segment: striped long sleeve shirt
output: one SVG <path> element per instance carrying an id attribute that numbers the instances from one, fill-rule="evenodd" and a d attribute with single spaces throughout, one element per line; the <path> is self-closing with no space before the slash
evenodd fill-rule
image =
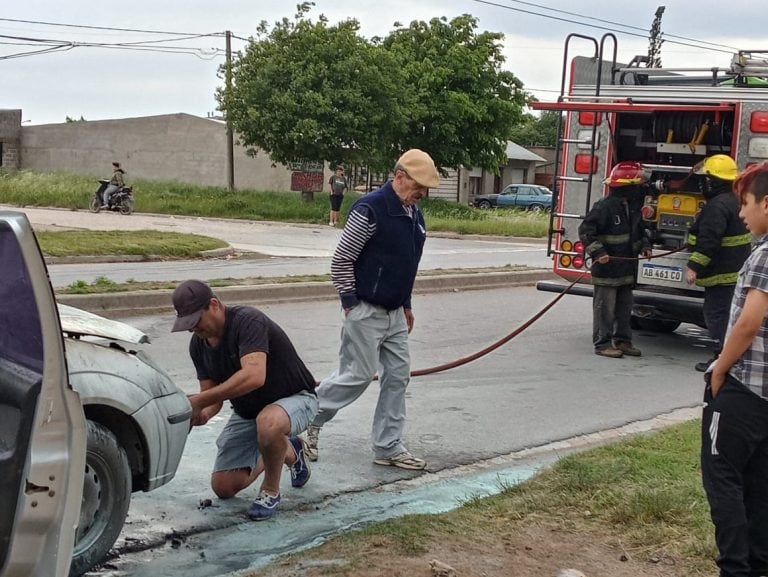
<path id="1" fill-rule="evenodd" d="M 349 214 L 339 242 L 332 258 L 331 265 L 331 276 L 332 282 L 339 294 L 343 308 L 347 309 L 356 306 L 359 302 L 356 292 L 354 265 L 362 252 L 366 244 L 376 233 L 377 227 L 373 212 L 365 205 L 356 206 Z M 405 211 L 412 217 L 412 210 L 410 206 L 404 206 Z"/>

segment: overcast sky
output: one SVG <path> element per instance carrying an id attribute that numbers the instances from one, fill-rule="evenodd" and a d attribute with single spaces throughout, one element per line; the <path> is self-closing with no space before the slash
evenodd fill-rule
<path id="1" fill-rule="evenodd" d="M 22 108 L 24 121 L 33 124 L 63 122 L 66 116 L 90 120 L 143 116 L 183 112 L 203 116 L 216 110 L 214 91 L 221 83 L 216 71 L 223 60 L 224 37 L 178 40 L 173 46 L 195 48 L 195 53 L 163 53 L 84 47 L 34 56 L 6 58 L 16 53 L 40 50 L 45 46 L 8 38 L 44 39 L 85 43 L 119 43 L 166 39 L 170 35 L 121 32 L 6 21 L 12 19 L 92 26 L 201 34 L 230 31 L 244 39 L 254 34 L 258 23 L 293 16 L 296 2 L 253 0 L 133 0 L 127 2 L 72 0 L 2 0 L 0 31 L 0 108 Z M 358 19 L 365 37 L 388 34 L 397 20 L 401 23 L 469 13 L 479 18 L 480 28 L 504 33 L 506 65 L 540 100 L 554 100 L 559 90 L 565 36 L 571 32 L 599 37 L 610 29 L 618 34 L 620 62 L 647 51 L 647 33 L 660 2 L 643 1 L 559 0 L 522 1 L 504 0 L 317 0 L 310 17 L 325 14 L 332 23 L 348 18 Z M 754 2 L 734 0 L 726 4 L 693 0 L 668 0 L 661 27 L 667 41 L 662 48 L 663 66 L 727 67 L 734 49 L 761 48 L 765 43 L 765 18 L 756 18 Z M 589 53 L 586 42 L 574 42 L 570 55 Z M 235 38 L 232 49 L 242 48 L 246 42 Z"/>

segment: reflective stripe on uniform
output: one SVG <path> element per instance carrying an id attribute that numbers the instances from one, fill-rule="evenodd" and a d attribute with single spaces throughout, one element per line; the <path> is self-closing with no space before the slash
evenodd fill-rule
<path id="1" fill-rule="evenodd" d="M 711 262 L 711 258 L 699 252 L 693 252 L 690 257 L 690 261 L 692 261 L 704 267 L 708 266 Z"/>
<path id="2" fill-rule="evenodd" d="M 749 233 L 739 235 L 723 237 L 721 242 L 721 246 L 727 247 L 731 247 L 747 245 L 751 243 L 752 239 L 752 235 Z"/>
<path id="3" fill-rule="evenodd" d="M 729 273 L 724 273 L 702 278 L 698 278 L 696 282 L 696 286 L 709 287 L 720 285 L 725 285 L 736 284 L 738 277 L 738 272 L 731 272 Z"/>
<path id="4" fill-rule="evenodd" d="M 630 236 L 629 232 L 624 234 L 614 235 L 599 235 L 598 239 L 605 244 L 612 245 L 617 245 L 624 244 L 630 242 Z"/>

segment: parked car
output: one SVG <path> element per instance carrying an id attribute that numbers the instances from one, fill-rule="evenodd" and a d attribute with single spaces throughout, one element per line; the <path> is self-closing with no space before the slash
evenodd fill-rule
<path id="1" fill-rule="evenodd" d="M 71 386 L 79 393 L 86 419 L 87 448 L 83 494 L 72 564 L 71 575 L 80 575 L 104 560 L 123 527 L 132 492 L 153 490 L 167 483 L 174 477 L 183 452 L 190 425 L 191 409 L 186 396 L 163 370 L 142 350 L 134 350 L 133 346 L 150 342 L 146 334 L 131 326 L 68 306 L 59 304 L 59 311 Z"/>
<path id="2" fill-rule="evenodd" d="M 73 547 L 72 528 L 76 525 L 80 508 L 86 456 L 85 416 L 77 395 L 69 385 L 63 343 L 55 301 L 44 262 L 27 217 L 20 212 L 0 211 L 0 315 L 0 477 L 0 577 L 67 577 Z"/>
<path id="3" fill-rule="evenodd" d="M 537 212 L 551 210 L 552 204 L 552 192 L 544 186 L 527 184 L 510 184 L 504 188 L 500 194 L 494 194 L 476 195 L 473 200 L 474 206 L 484 209 L 495 207 L 518 207 Z"/>
<path id="4" fill-rule="evenodd" d="M 0 343 L 0 468 L 14 472 L 0 481 L 6 518 L 0 517 L 0 575 L 61 575 L 57 564 L 37 573 L 29 567 L 36 554 L 72 558 L 66 565 L 70 576 L 80 575 L 104 560 L 122 530 L 133 491 L 152 491 L 173 479 L 183 452 L 190 425 L 191 409 L 186 396 L 153 360 L 135 346 L 150 341 L 144 333 L 128 325 L 64 305 L 55 306 L 48 275 L 27 218 L 21 213 L 0 211 Z M 15 558 L 16 543 L 27 543 L 28 548 L 17 567 Z M 67 483 L 67 468 L 76 467 L 79 479 Z M 63 505 L 57 500 L 74 496 L 77 502 Z M 38 545 L 45 539 L 59 542 L 57 554 L 56 544 Z M 71 528 L 77 526 L 73 550 Z M 76 440 L 67 444 L 66 433 Z M 60 541 L 70 541 L 67 549 Z"/>

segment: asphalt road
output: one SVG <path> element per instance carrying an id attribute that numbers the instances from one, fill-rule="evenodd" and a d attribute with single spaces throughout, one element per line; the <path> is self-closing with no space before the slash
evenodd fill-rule
<path id="1" fill-rule="evenodd" d="M 48 229 L 131 230 L 157 230 L 200 234 L 224 240 L 240 253 L 257 253 L 265 258 L 226 258 L 208 259 L 202 267 L 200 260 L 137 263 L 131 262 L 56 264 L 48 265 L 53 288 L 65 287 L 77 281 L 92 282 L 96 277 L 103 276 L 115 282 L 124 282 L 130 279 L 141 281 L 180 281 L 188 278 L 213 279 L 329 274 L 330 258 L 342 231 L 326 226 L 292 225 L 235 220 L 139 214 L 124 216 L 114 213 L 93 214 L 86 211 L 0 206 L 6 208 L 25 211 L 34 226 Z M 433 236 L 428 239 L 420 266 L 422 270 L 456 268 L 500 267 L 508 265 L 523 265 L 536 268 L 551 268 L 544 241 L 534 239 L 464 239 Z"/>
<path id="2" fill-rule="evenodd" d="M 693 371 L 693 364 L 706 356 L 706 341 L 700 329 L 686 324 L 671 335 L 637 332 L 635 342 L 645 353 L 641 358 L 608 359 L 594 356 L 591 345 L 591 304 L 588 298 L 567 296 L 530 329 L 490 356 L 449 372 L 413 380 L 408 392 L 408 448 L 429 460 L 428 474 L 373 466 L 368 438 L 377 389 L 375 384 L 355 403 L 338 414 L 323 430 L 320 455 L 309 484 L 301 490 L 292 489 L 284 477 L 282 513 L 275 519 L 259 524 L 247 521 L 241 514 L 258 492 L 255 486 L 229 502 L 217 501 L 207 485 L 217 437 L 224 417 L 191 432 L 178 474 L 170 484 L 151 493 L 135 495 L 125 530 L 118 544 L 123 550 L 153 542 L 164 545 L 154 550 L 120 556 L 102 575 L 205 577 L 219 575 L 263 562 L 267 555 L 304 547 L 364 520 L 415 511 L 441 509 L 424 496 L 446 491 L 453 505 L 476 493 L 461 480 L 479 474 L 472 464 L 489 459 L 496 465 L 492 478 L 526 477 L 539 464 L 557 456 L 556 450 L 523 467 L 505 454 L 653 417 L 677 408 L 699 406 L 703 386 L 700 374 Z M 416 327 L 412 335 L 413 368 L 425 368 L 472 353 L 514 329 L 554 296 L 529 288 L 422 295 L 415 299 Z M 264 310 L 285 328 L 316 377 L 327 376 L 335 366 L 340 317 L 337 303 L 330 301 L 263 306 Z M 187 334 L 170 334 L 171 317 L 138 317 L 130 320 L 154 339 L 147 350 L 184 390 L 196 391 L 193 369 L 187 357 Z M 212 507 L 197 508 L 203 499 L 212 499 Z"/>

